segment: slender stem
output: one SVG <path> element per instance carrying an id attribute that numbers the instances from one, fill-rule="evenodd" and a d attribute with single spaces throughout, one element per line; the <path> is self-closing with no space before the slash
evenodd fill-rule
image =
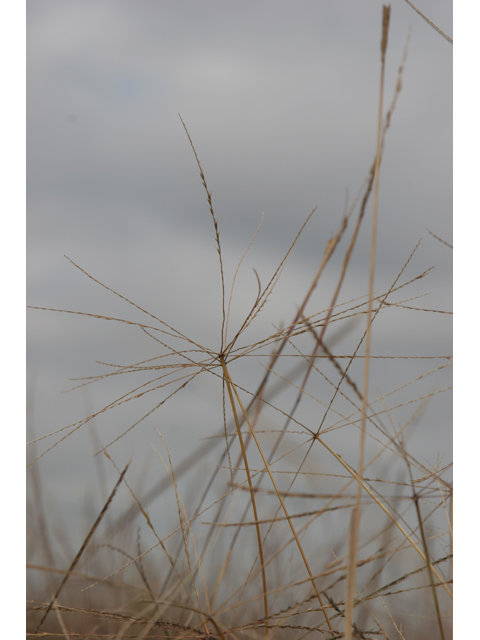
<path id="1" fill-rule="evenodd" d="M 223 354 L 220 359 L 232 409 L 236 426 L 247 476 L 250 491 L 252 507 L 256 524 L 256 529 L 262 575 L 265 619 L 266 620 L 265 631 L 265 637 L 269 638 L 268 615 L 268 607 L 267 588 L 262 543 L 261 539 L 260 528 L 255 499 L 255 494 L 252 482 L 245 448 L 232 392 L 232 383 Z M 242 405 L 240 405 L 245 415 L 246 415 Z"/>
<path id="2" fill-rule="evenodd" d="M 367 330 L 364 365 L 363 386 L 363 400 L 358 469 L 359 478 L 363 477 L 365 440 L 368 398 L 369 369 L 371 342 L 371 329 L 373 310 L 374 282 L 376 251 L 376 244 L 378 213 L 379 174 L 381 155 L 383 101 L 385 64 L 385 56 L 387 45 L 390 14 L 391 7 L 383 4 L 383 23 L 381 49 L 381 72 L 379 105 L 377 129 L 377 145 L 375 167 L 374 200 L 370 260 L 369 295 L 367 321 Z M 351 640 L 352 635 L 355 594 L 355 583 L 357 563 L 359 530 L 360 524 L 362 484 L 358 481 L 357 488 L 356 504 L 352 516 L 349 544 L 349 557 L 346 589 L 345 624 L 345 640 Z"/>

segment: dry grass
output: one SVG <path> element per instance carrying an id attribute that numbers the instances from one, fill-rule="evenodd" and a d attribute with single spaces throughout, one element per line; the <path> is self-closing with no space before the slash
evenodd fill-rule
<path id="1" fill-rule="evenodd" d="M 429 394 L 416 395 L 419 381 L 450 365 L 450 358 L 441 355 L 430 370 L 420 369 L 416 377 L 388 393 L 374 396 L 369 387 L 369 368 L 374 358 L 370 341 L 378 315 L 416 307 L 407 289 L 428 273 L 404 276 L 419 246 L 409 251 L 389 289 L 376 294 L 374 284 L 378 184 L 385 139 L 401 88 L 403 59 L 392 104 L 383 118 L 383 83 L 389 12 L 385 7 L 377 152 L 362 191 L 340 223 L 337 234 L 326 242 L 321 262 L 290 324 L 247 346 L 240 340 L 272 295 L 294 247 L 313 212 L 309 216 L 265 287 L 257 273 L 258 295 L 234 333 L 230 313 L 234 291 L 227 293 L 219 228 L 206 178 L 189 132 L 182 121 L 197 162 L 215 233 L 222 293 L 220 351 L 201 344 L 81 270 L 85 275 L 144 314 L 146 323 L 99 315 L 93 318 L 127 324 L 149 337 L 156 354 L 150 360 L 108 369 L 108 373 L 81 382 L 88 385 L 112 376 L 134 376 L 141 371 L 151 378 L 83 420 L 59 430 L 55 442 L 29 464 L 35 497 L 29 518 L 35 525 L 29 570 L 34 577 L 28 602 L 28 635 L 49 638 L 326 638 L 451 638 L 452 491 L 448 467 L 424 464 L 406 445 L 411 424 L 421 424 L 423 408 L 445 389 L 433 388 Z M 104 412 L 151 393 L 159 398 L 154 408 L 99 450 L 118 471 L 119 480 L 67 571 L 54 568 L 53 549 L 59 541 L 48 537 L 45 521 L 53 516 L 45 512 L 35 461 Z M 199 376 L 214 376 L 223 389 L 223 428 L 197 447 L 194 455 L 174 465 L 165 439 L 158 433 L 155 452 L 166 473 L 163 480 L 140 496 L 133 490 L 127 469 L 118 469 L 110 447 Z M 374 197 L 370 279 L 366 295 L 348 303 L 339 301 L 371 193 Z M 333 297 L 324 311 L 310 310 L 312 295 L 334 253 L 345 252 Z M 161 536 L 147 509 L 164 492 L 174 492 L 177 518 L 168 535 Z M 364 319 L 352 353 L 335 355 L 325 333 L 347 325 L 351 318 Z M 265 374 L 254 390 L 241 387 L 232 372 L 235 361 L 256 358 L 264 363 Z M 106 525 L 103 521 L 120 483 L 132 496 L 132 506 Z M 209 478 L 199 471 L 203 461 L 220 437 L 224 446 Z M 202 496 L 193 504 L 183 502 L 180 478 L 187 474 Z M 299 384 L 287 365 L 293 360 L 303 363 Z M 351 443 L 358 429 L 358 458 L 356 463 L 351 459 Z M 287 388 L 295 394 L 288 411 L 281 397 Z M 409 419 L 398 421 L 396 411 L 411 406 Z M 380 356 L 396 367 L 396 356 Z M 150 542 L 146 548 L 141 532 L 147 530 Z M 394 399 L 406 389 L 410 398 Z M 305 402 L 317 410 L 300 411 Z M 79 311 L 52 310 L 89 316 Z M 430 360 L 411 354 L 422 364 Z"/>

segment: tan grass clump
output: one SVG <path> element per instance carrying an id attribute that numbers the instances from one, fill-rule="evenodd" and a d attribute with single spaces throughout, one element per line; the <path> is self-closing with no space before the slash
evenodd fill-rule
<path id="1" fill-rule="evenodd" d="M 30 563 L 29 570 L 41 577 L 28 604 L 28 634 L 48 638 L 306 638 L 445 638 L 451 634 L 451 487 L 447 468 L 425 465 L 407 448 L 407 432 L 426 404 L 444 389 L 417 396 L 416 383 L 450 365 L 450 356 L 438 356 L 440 362 L 402 386 L 372 400 L 368 370 L 373 360 L 371 337 L 378 315 L 401 309 L 420 310 L 410 301 L 409 286 L 426 276 L 427 271 L 406 280 L 404 274 L 419 247 L 410 248 L 390 288 L 379 293 L 374 288 L 376 233 L 380 171 L 385 139 L 401 88 L 402 62 L 392 103 L 383 117 L 383 89 L 390 9 L 384 6 L 377 151 L 361 193 L 340 222 L 337 234 L 326 242 L 322 259 L 292 322 L 251 345 L 240 341 L 272 295 L 293 249 L 315 210 L 311 212 L 265 287 L 256 273 L 259 294 L 238 328 L 232 331 L 231 305 L 238 268 L 227 296 L 219 229 L 208 184 L 191 137 L 182 120 L 197 163 L 215 233 L 222 294 L 220 350 L 205 346 L 100 282 L 72 261 L 85 275 L 145 315 L 145 323 L 75 311 L 47 309 L 123 323 L 143 332 L 151 341 L 156 354 L 149 360 L 109 368 L 107 373 L 81 381 L 81 386 L 114 376 L 147 373 L 151 378 L 84 419 L 49 435 L 58 438 L 31 462 L 33 484 L 38 483 L 35 462 L 100 414 L 153 393 L 159 400 L 152 409 L 99 450 L 118 471 L 118 482 L 67 570 L 53 567 L 53 541 L 44 534 L 45 512 L 29 514 L 39 525 L 31 547 L 43 554 L 44 563 Z M 182 462 L 174 464 L 165 438 L 158 432 L 154 448 L 165 473 L 163 480 L 139 497 L 132 486 L 127 468 L 118 469 L 110 447 L 202 374 L 215 376 L 223 390 L 223 425 Z M 339 300 L 372 191 L 374 196 L 369 283 L 365 295 L 347 303 Z M 334 294 L 324 310 L 311 310 L 311 297 L 334 253 L 344 245 L 344 255 Z M 325 333 L 346 326 L 352 318 L 361 319 L 362 329 L 350 354 L 336 354 Z M 149 505 L 167 491 L 174 497 L 176 522 L 167 535 L 161 535 Z M 265 373 L 254 390 L 241 387 L 232 372 L 235 361 L 261 359 Z M 103 523 L 121 484 L 132 495 L 131 506 L 107 526 Z M 204 481 L 194 505 L 186 504 L 180 479 L 188 473 L 195 477 L 194 484 Z M 224 445 L 209 478 L 196 471 L 218 441 Z M 357 429 L 358 462 L 352 462 L 341 435 L 349 445 Z M 399 425 L 394 412 L 411 404 L 410 418 Z M 285 366 L 292 361 L 300 364 L 301 381 Z M 281 396 L 287 389 L 295 398 L 287 411 Z M 414 391 L 408 400 L 395 400 L 395 394 L 406 389 Z M 393 461 L 401 461 L 402 474 L 392 475 Z M 305 402 L 316 407 L 316 413 L 300 413 Z M 402 358 L 428 359 L 413 353 Z M 396 363 L 398 356 L 378 356 Z"/>

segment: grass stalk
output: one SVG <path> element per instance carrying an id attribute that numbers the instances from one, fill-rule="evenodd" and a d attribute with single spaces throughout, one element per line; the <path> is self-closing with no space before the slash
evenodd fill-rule
<path id="1" fill-rule="evenodd" d="M 232 392 L 232 387 L 236 394 L 235 388 L 232 383 L 223 354 L 220 358 L 220 360 L 224 375 L 224 379 L 227 387 L 230 403 L 234 417 L 236 427 L 248 482 L 253 513 L 256 524 L 256 530 L 260 561 L 262 576 L 263 596 L 265 620 L 265 637 L 269 638 L 269 628 L 268 617 L 269 619 L 268 607 L 267 586 L 262 542 L 260 530 L 259 519 L 256 505 L 255 492 L 253 486 L 246 452 L 240 425 Z M 237 399 L 242 409 L 245 418 L 248 422 L 248 417 L 242 405 L 241 405 L 237 393 Z"/>
<path id="2" fill-rule="evenodd" d="M 362 419 L 359 450 L 358 473 L 360 479 L 363 475 L 365 437 L 367 414 L 370 355 L 371 347 L 371 336 L 374 290 L 374 285 L 378 215 L 378 198 L 382 135 L 383 101 L 385 70 L 385 59 L 387 47 L 391 6 L 383 4 L 381 54 L 381 71 L 379 105 L 377 124 L 377 145 L 375 169 L 373 216 L 370 261 L 369 293 L 363 381 L 363 394 Z M 352 522 L 350 531 L 349 550 L 349 562 L 345 602 L 345 640 L 351 640 L 352 636 L 355 587 L 359 530 L 360 525 L 362 485 L 358 482 L 356 504 L 352 517 Z"/>

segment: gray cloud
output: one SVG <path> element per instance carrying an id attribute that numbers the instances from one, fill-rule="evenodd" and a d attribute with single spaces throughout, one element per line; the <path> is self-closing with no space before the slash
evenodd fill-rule
<path id="1" fill-rule="evenodd" d="M 201 159 L 219 221 L 228 283 L 264 212 L 264 225 L 244 264 L 234 299 L 232 323 L 238 327 L 256 293 L 255 267 L 266 284 L 312 208 L 318 208 L 292 255 L 278 290 L 250 333 L 252 341 L 272 330 L 272 323 L 291 320 L 319 264 L 327 240 L 335 233 L 344 211 L 346 196 L 351 204 L 366 177 L 375 153 L 378 93 L 381 2 L 249 2 L 62 2 L 28 3 L 28 192 L 28 303 L 139 319 L 139 313 L 90 281 L 62 258 L 66 254 L 104 283 L 191 335 L 216 347 L 219 340 L 219 276 L 213 229 L 193 154 L 177 113 L 182 115 Z M 417 306 L 450 309 L 451 261 L 449 249 L 429 235 L 425 226 L 450 243 L 452 192 L 451 168 L 452 46 L 417 16 L 405 2 L 393 2 L 385 97 L 387 108 L 392 98 L 407 37 L 411 33 L 401 92 L 388 136 L 381 172 L 377 287 L 389 288 L 421 236 L 425 237 L 405 276 L 405 280 L 433 265 L 437 268 L 405 297 L 430 292 Z M 57 397 L 69 385 L 66 379 L 99 370 L 94 360 L 137 361 L 151 353 L 152 343 L 143 336 L 85 318 L 29 311 L 29 380 L 36 380 L 35 421 L 37 435 L 55 430 L 85 415 L 87 401 L 80 393 Z M 401 353 L 444 354 L 451 352 L 449 317 L 416 312 L 390 322 L 378 321 L 378 347 Z M 362 231 L 342 300 L 367 293 L 370 223 Z M 89 438 L 78 434 L 51 452 L 51 483 L 66 455 L 72 479 L 81 477 L 77 445 L 89 459 Z M 207 423 L 219 424 L 214 380 L 208 393 L 201 383 L 189 397 L 206 410 L 191 445 Z M 312 313 L 328 306 L 345 250 L 336 254 L 312 303 Z M 452 31 L 451 2 L 426 3 L 425 12 L 448 33 Z M 179 413 L 166 413 L 176 425 L 192 417 L 185 403 Z M 446 419 L 440 428 L 442 447 L 449 449 L 450 425 Z M 138 448 L 151 442 L 152 424 L 135 439 Z M 108 420 L 101 441 L 121 428 Z M 408 372 L 399 365 L 398 380 L 393 375 L 390 385 L 401 384 Z M 104 402 L 103 391 L 90 391 L 92 404 Z M 180 456 L 186 443 L 170 434 Z M 107 396 L 122 389 L 109 382 Z M 135 417 L 126 408 L 121 424 Z M 392 346 L 392 325 L 397 336 Z"/>

